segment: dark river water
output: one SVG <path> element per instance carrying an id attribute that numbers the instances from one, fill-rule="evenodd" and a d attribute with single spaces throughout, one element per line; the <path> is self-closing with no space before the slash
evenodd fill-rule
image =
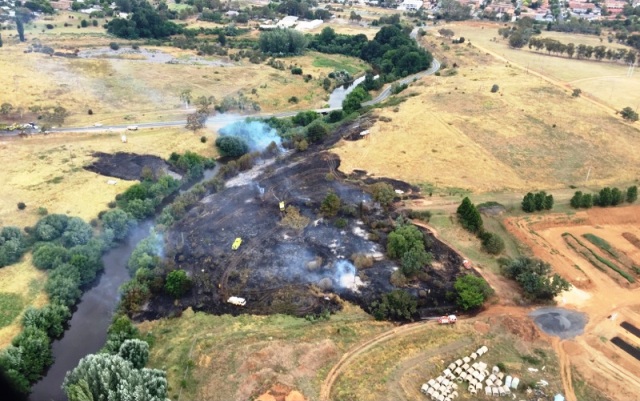
<path id="1" fill-rule="evenodd" d="M 95 353 L 105 344 L 108 326 L 110 325 L 114 310 L 119 300 L 118 289 L 122 284 L 130 279 L 127 267 L 127 263 L 132 252 L 139 241 L 148 236 L 152 224 L 151 220 L 146 220 L 137 226 L 125 242 L 110 250 L 103 255 L 104 271 L 99 278 L 97 284 L 83 294 L 77 307 L 62 338 L 53 342 L 52 348 L 55 361 L 47 372 L 45 377 L 33 386 L 29 401 L 66 401 L 67 398 L 61 388 L 66 372 L 76 367 L 81 358 L 89 354 Z"/>

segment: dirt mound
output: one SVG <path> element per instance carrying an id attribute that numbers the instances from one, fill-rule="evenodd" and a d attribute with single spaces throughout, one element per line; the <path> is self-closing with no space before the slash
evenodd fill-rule
<path id="1" fill-rule="evenodd" d="M 545 333 L 565 339 L 572 338 L 583 333 L 588 319 L 585 313 L 559 308 L 541 308 L 530 313 L 531 316 L 538 327 Z"/>
<path id="2" fill-rule="evenodd" d="M 257 398 L 256 401 L 305 401 L 306 399 L 301 393 L 281 383 L 276 383 L 268 390 Z"/>
<path id="3" fill-rule="evenodd" d="M 91 164 L 84 167 L 87 170 L 106 176 L 114 177 L 126 180 L 139 180 L 142 174 L 142 170 L 146 167 L 150 168 L 155 176 L 170 172 L 176 173 L 168 163 L 158 156 L 148 155 L 141 155 L 132 153 L 120 152 L 112 154 L 96 152 L 92 155 L 98 159 Z"/>
<path id="4" fill-rule="evenodd" d="M 527 342 L 532 342 L 540 338 L 540 336 L 534 324 L 527 318 L 518 316 L 502 315 L 503 316 L 492 317 L 489 321 L 489 327 L 498 326 L 520 338 Z"/>

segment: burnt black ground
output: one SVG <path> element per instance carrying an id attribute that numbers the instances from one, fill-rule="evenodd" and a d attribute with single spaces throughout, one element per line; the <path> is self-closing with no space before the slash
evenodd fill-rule
<path id="1" fill-rule="evenodd" d="M 102 175 L 114 177 L 126 180 L 139 180 L 144 167 L 150 167 L 156 176 L 161 175 L 160 173 L 168 171 L 174 171 L 172 167 L 161 158 L 153 155 L 141 155 L 132 153 L 120 152 L 109 154 L 101 152 L 96 152 L 92 155 L 98 159 L 91 164 L 84 167 L 85 169 Z"/>
<path id="2" fill-rule="evenodd" d="M 153 318 L 176 314 L 188 306 L 215 314 L 259 314 L 286 313 L 301 316 L 335 310 L 341 306 L 333 293 L 369 309 L 369 303 L 395 288 L 389 281 L 399 262 L 384 259 L 357 274 L 365 285 L 356 289 L 350 288 L 352 277 L 342 286 L 336 263 L 349 259 L 353 253 L 384 252 L 385 239 L 397 215 L 386 211 L 374 203 L 365 189 L 364 177 L 346 176 L 338 171 L 340 159 L 327 151 L 309 155 L 299 154 L 285 157 L 253 174 L 251 180 L 240 176 L 229 181 L 226 190 L 207 196 L 182 219 L 169 229 L 165 236 L 166 242 L 165 256 L 170 269 L 179 268 L 187 271 L 194 283 L 192 290 L 176 304 L 164 295 L 155 295 L 138 318 Z M 453 302 L 447 297 L 457 276 L 466 272 L 461 270 L 462 257 L 427 233 L 430 250 L 434 255 L 437 269 L 428 267 L 421 279 L 407 285 L 405 289 L 418 297 L 422 314 L 433 315 L 453 310 Z M 344 229 L 336 228 L 335 219 L 318 220 L 321 202 L 329 191 L 334 191 L 353 212 L 340 214 L 348 223 Z M 281 225 L 280 201 L 296 206 L 312 223 L 299 233 Z M 248 302 L 243 308 L 225 302 L 231 296 L 244 297 Z M 230 247 L 237 236 L 243 240 L 240 250 L 234 251 Z M 310 270 L 308 263 L 322 257 L 322 264 Z M 368 239 L 371 233 L 375 241 Z"/>

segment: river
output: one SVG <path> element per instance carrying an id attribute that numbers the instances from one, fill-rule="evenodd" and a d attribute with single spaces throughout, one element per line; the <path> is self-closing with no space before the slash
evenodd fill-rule
<path id="1" fill-rule="evenodd" d="M 67 397 L 62 390 L 61 386 L 66 373 L 76 367 L 81 358 L 89 354 L 96 353 L 106 342 L 107 330 L 110 324 L 119 298 L 118 289 L 122 284 L 130 279 L 127 263 L 132 252 L 139 241 L 148 236 L 152 224 L 152 220 L 145 220 L 136 227 L 128 237 L 126 241 L 111 249 L 102 256 L 104 270 L 98 279 L 97 283 L 83 294 L 62 338 L 53 342 L 52 347 L 53 355 L 55 359 L 53 364 L 48 370 L 45 377 L 35 384 L 29 397 L 29 401 L 66 401 Z"/>

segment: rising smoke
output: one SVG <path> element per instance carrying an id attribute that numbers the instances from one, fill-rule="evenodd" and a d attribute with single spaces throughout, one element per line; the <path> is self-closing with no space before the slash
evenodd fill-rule
<path id="1" fill-rule="evenodd" d="M 278 135 L 276 130 L 272 128 L 267 124 L 261 121 L 245 121 L 238 121 L 228 125 L 219 130 L 219 136 L 231 136 L 243 139 L 248 145 L 251 151 L 264 151 L 271 142 L 275 142 L 281 148 L 281 139 Z"/>

